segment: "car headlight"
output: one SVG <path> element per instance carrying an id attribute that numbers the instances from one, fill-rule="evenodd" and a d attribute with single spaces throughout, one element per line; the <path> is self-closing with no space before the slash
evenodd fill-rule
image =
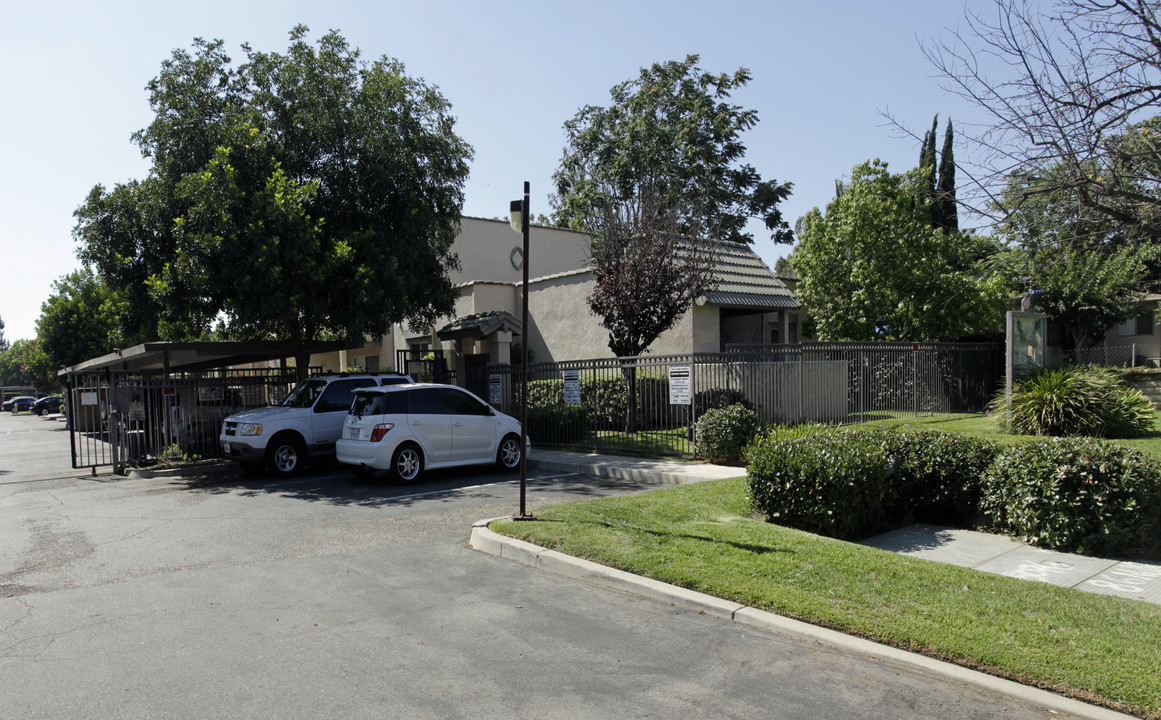
<path id="1" fill-rule="evenodd" d="M 247 423 L 243 423 L 238 426 L 238 435 L 243 436 L 256 436 L 261 434 L 262 430 L 262 424 Z"/>

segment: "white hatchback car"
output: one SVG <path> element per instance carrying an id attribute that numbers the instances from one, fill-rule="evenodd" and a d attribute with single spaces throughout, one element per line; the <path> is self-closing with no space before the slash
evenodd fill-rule
<path id="1" fill-rule="evenodd" d="M 493 463 L 505 470 L 517 470 L 521 459 L 520 426 L 516 419 L 495 410 L 475 395 L 457 386 L 433 384 L 414 384 L 362 388 L 355 391 L 353 402 L 336 447 L 337 459 L 358 472 L 389 471 L 395 480 L 414 481 L 426 469 Z"/>

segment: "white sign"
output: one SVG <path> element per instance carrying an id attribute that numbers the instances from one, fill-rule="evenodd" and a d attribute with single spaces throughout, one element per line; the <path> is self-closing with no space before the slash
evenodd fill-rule
<path id="1" fill-rule="evenodd" d="M 564 382 L 564 398 L 567 405 L 581 405 L 580 391 L 579 370 L 563 370 Z"/>
<path id="2" fill-rule="evenodd" d="M 691 365 L 676 365 L 669 368 L 669 382 L 670 404 L 677 405 L 692 405 L 692 397 L 691 393 L 692 381 Z"/>
<path id="3" fill-rule="evenodd" d="M 85 406 L 94 406 L 98 404 L 98 394 L 95 392 L 90 392 L 86 391 L 81 393 L 81 404 Z"/>
<path id="4" fill-rule="evenodd" d="M 502 376 L 498 374 L 493 374 L 489 376 L 489 402 L 495 407 L 499 408 L 503 402 L 502 383 Z"/>

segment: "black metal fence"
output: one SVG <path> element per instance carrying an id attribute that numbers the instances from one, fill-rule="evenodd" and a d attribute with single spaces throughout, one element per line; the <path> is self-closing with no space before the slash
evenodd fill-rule
<path id="1" fill-rule="evenodd" d="M 295 371 L 279 369 L 248 369 L 189 372 L 99 372 L 70 374 L 66 408 L 70 431 L 73 467 L 123 466 L 160 460 L 204 458 L 220 455 L 219 430 L 225 416 L 244 409 L 279 404 L 296 383 Z"/>
<path id="2" fill-rule="evenodd" d="M 733 346 L 725 353 L 648 356 L 534 364 L 529 366 L 529 435 L 534 445 L 681 455 L 694 455 L 694 426 L 706 410 L 741 403 L 754 410 L 760 423 L 852 423 L 885 417 L 980 411 L 993 398 L 1003 379 L 1003 349 L 997 344 L 894 343 L 811 343 L 796 345 Z M 520 409 L 519 365 L 488 365 L 490 403 L 516 416 Z"/>

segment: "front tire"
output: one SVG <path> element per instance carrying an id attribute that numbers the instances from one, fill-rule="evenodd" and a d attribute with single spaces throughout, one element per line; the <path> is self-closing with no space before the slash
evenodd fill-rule
<path id="1" fill-rule="evenodd" d="M 511 472 L 518 470 L 522 456 L 520 444 L 520 436 L 513 434 L 509 434 L 504 437 L 499 446 L 497 451 L 496 464 L 499 469 Z"/>
<path id="2" fill-rule="evenodd" d="M 299 471 L 305 458 L 305 447 L 301 439 L 294 435 L 284 435 L 273 438 L 266 451 L 266 463 L 271 472 L 277 477 L 284 478 L 292 477 Z"/>
<path id="3" fill-rule="evenodd" d="M 423 464 L 422 452 L 419 447 L 411 443 L 405 443 L 397 448 L 392 456 L 391 469 L 391 474 L 394 479 L 401 482 L 412 482 L 418 479 L 422 472 Z"/>

